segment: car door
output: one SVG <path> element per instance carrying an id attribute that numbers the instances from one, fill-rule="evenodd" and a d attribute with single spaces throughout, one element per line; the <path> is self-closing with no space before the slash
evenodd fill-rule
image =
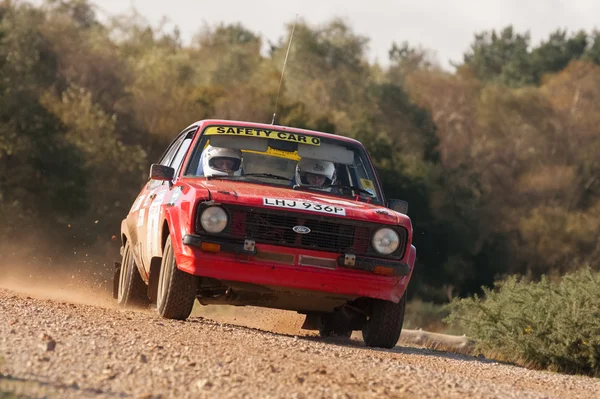
<path id="1" fill-rule="evenodd" d="M 150 267 L 150 256 L 148 235 L 152 227 L 148 224 L 153 220 L 150 216 L 150 212 L 157 196 L 157 192 L 166 182 L 157 180 L 149 179 L 140 198 L 143 194 L 143 198 L 139 206 L 136 228 L 137 232 L 137 240 L 135 248 L 136 260 L 139 261 L 143 268 L 148 272 Z M 185 137 L 182 133 L 170 144 L 158 163 L 162 165 L 169 166 L 175 156 Z"/>
<path id="2" fill-rule="evenodd" d="M 146 239 L 144 264 L 149 266 L 152 258 L 156 256 L 161 256 L 161 235 L 163 215 L 161 213 L 162 204 L 170 197 L 167 193 L 175 187 L 164 181 L 160 181 L 153 189 L 149 196 L 148 213 L 146 228 Z M 166 165 L 172 167 L 175 171 L 175 179 L 177 179 L 184 159 L 190 147 L 196 128 L 192 128 L 185 131 L 175 145 L 176 149 Z"/>

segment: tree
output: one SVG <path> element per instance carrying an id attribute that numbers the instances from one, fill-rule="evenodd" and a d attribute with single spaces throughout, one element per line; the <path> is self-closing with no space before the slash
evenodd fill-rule
<path id="1" fill-rule="evenodd" d="M 580 59 L 584 54 L 588 45 L 588 36 L 583 30 L 568 38 L 566 30 L 558 30 L 550 34 L 549 40 L 543 42 L 531 52 L 531 60 L 535 83 L 540 84 L 544 74 L 556 72 L 561 70 L 567 66 L 572 60 Z"/>
<path id="2" fill-rule="evenodd" d="M 504 84 L 513 87 L 534 84 L 535 80 L 529 54 L 530 38 L 530 33 L 521 34 L 515 33 L 512 26 L 507 26 L 497 34 L 495 30 L 480 33 L 475 35 L 475 40 L 468 52 L 464 54 L 464 64 L 470 67 L 475 74 L 480 80 Z"/>
<path id="3" fill-rule="evenodd" d="M 60 120 L 64 128 L 66 142 L 77 149 L 82 158 L 80 166 L 86 178 L 86 191 L 81 195 L 87 205 L 87 212 L 83 218 L 88 224 L 100 219 L 109 226 L 118 226 L 123 217 L 128 211 L 129 205 L 138 193 L 140 187 L 147 175 L 146 155 L 139 145 L 125 145 L 116 136 L 116 119 L 105 113 L 99 105 L 93 102 L 91 93 L 83 88 L 72 86 L 62 93 L 61 97 L 57 98 L 48 92 L 42 95 L 41 103 Z"/>
<path id="4" fill-rule="evenodd" d="M 324 25 L 313 28 L 301 21 L 297 24 L 285 74 L 284 87 L 282 94 L 284 101 L 305 103 L 309 113 L 319 118 L 329 115 L 334 116 L 331 120 L 340 133 L 351 131 L 352 115 L 361 113 L 369 104 L 365 101 L 370 72 L 365 57 L 367 39 L 354 33 L 343 20 L 336 19 Z M 281 44 L 273 56 L 273 61 L 278 70 L 282 67 L 289 39 L 289 35 Z"/>
<path id="5" fill-rule="evenodd" d="M 394 81 L 398 82 L 402 82 L 404 78 L 414 72 L 429 70 L 442 70 L 432 52 L 420 47 L 419 48 L 411 47 L 409 43 L 405 41 L 400 45 L 394 42 L 388 52 L 389 56 L 390 65 L 387 72 L 388 76 Z"/>
<path id="6" fill-rule="evenodd" d="M 600 66 L 600 31 L 595 31 L 589 36 L 589 41 L 592 42 L 588 46 L 582 59 Z"/>
<path id="7" fill-rule="evenodd" d="M 0 211 L 2 222 L 0 235 L 17 239 L 30 233 L 21 227 L 35 223 L 40 230 L 52 226 L 68 217 L 82 213 L 85 208 L 85 179 L 80 166 L 82 155 L 74 146 L 65 141 L 62 123 L 45 109 L 40 102 L 41 91 L 46 90 L 53 84 L 53 79 L 57 72 L 57 56 L 39 28 L 43 21 L 43 14 L 27 4 L 10 7 L 2 6 L 0 25 L 0 122 L 0 200 Z"/>

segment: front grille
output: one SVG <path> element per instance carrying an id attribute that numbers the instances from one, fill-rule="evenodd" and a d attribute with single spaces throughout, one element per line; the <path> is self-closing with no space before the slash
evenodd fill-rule
<path id="1" fill-rule="evenodd" d="M 259 243 L 278 245 L 340 253 L 350 253 L 362 255 L 380 256 L 372 249 L 371 242 L 372 234 L 382 225 L 338 218 L 311 215 L 303 213 L 266 210 L 261 208 L 254 208 L 235 206 L 224 206 L 229 215 L 229 226 L 219 235 L 239 239 L 252 239 Z M 396 228 L 401 240 L 400 249 L 391 257 L 396 258 L 402 257 L 406 241 L 406 230 L 402 228 Z M 292 229 L 296 226 L 304 226 L 312 230 L 307 234 L 298 234 Z M 200 222 L 197 229 L 202 232 Z"/>

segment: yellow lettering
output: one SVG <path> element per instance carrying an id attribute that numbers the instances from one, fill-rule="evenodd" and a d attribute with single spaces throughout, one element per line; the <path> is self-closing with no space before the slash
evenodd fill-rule
<path id="1" fill-rule="evenodd" d="M 319 146 L 321 142 L 318 137 L 309 136 L 287 132 L 281 131 L 257 129 L 256 128 L 240 126 L 232 127 L 234 126 L 210 126 L 204 130 L 204 135 L 214 135 L 218 134 L 235 135 L 242 135 L 247 136 L 273 139 Z"/>

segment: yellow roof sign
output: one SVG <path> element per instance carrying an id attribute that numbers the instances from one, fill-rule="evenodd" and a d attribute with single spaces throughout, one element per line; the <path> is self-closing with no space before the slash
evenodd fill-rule
<path id="1" fill-rule="evenodd" d="M 254 137 L 269 138 L 279 140 L 299 143 L 317 146 L 320 146 L 321 141 L 319 137 L 312 136 L 289 132 L 249 127 L 219 126 L 212 126 L 205 129 L 204 134 L 207 135 L 233 135 L 249 137 Z"/>

